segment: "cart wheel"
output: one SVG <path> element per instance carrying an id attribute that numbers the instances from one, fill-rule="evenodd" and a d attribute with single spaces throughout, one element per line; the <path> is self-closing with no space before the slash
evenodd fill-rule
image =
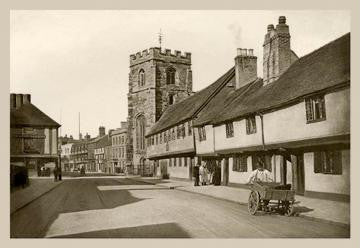
<path id="1" fill-rule="evenodd" d="M 248 203 L 248 210 L 251 215 L 255 215 L 255 214 L 259 207 L 260 198 L 257 192 L 253 191 L 252 190 L 249 196 Z"/>
<path id="2" fill-rule="evenodd" d="M 285 215 L 289 217 L 293 215 L 294 213 L 294 208 L 293 203 L 289 203 L 289 204 L 285 210 Z"/>

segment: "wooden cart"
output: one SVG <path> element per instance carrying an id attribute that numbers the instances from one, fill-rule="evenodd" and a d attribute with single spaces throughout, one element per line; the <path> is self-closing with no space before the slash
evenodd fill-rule
<path id="1" fill-rule="evenodd" d="M 293 214 L 293 205 L 295 201 L 295 191 L 291 189 L 291 184 L 283 185 L 278 183 L 274 183 L 254 182 L 252 186 L 248 201 L 248 210 L 251 215 L 255 215 L 257 211 L 274 212 L 278 212 L 290 216 Z"/>

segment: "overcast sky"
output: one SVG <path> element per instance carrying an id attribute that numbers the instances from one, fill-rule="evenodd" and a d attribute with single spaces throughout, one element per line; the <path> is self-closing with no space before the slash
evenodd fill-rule
<path id="1" fill-rule="evenodd" d="M 158 33 L 161 27 L 164 37 L 162 47 L 192 53 L 193 90 L 198 91 L 211 83 L 233 66 L 237 48 L 253 48 L 258 58 L 258 74 L 262 77 L 262 44 L 268 23 L 277 25 L 279 15 L 285 15 L 290 29 L 292 48 L 300 57 L 310 52 L 350 31 L 350 13 L 346 11 L 116 11 L 42 11 L 12 11 L 10 18 L 10 56 L 11 60 L 10 89 L 12 93 L 30 93 L 34 104 L 55 120 L 62 124 L 61 133 L 78 137 L 78 112 L 81 112 L 81 132 L 96 136 L 100 125 L 113 129 L 119 127 L 121 121 L 125 121 L 127 117 L 127 95 L 128 89 L 129 55 L 158 45 Z"/>

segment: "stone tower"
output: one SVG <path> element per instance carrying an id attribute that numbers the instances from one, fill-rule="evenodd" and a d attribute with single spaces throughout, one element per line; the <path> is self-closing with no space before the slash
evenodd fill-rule
<path id="1" fill-rule="evenodd" d="M 275 29 L 273 24 L 269 24 L 267 28 L 267 32 L 265 36 L 263 47 L 263 79 L 265 85 L 274 81 L 278 79 L 281 74 L 285 72 L 294 61 L 298 59 L 297 55 L 291 50 L 290 43 L 290 38 L 289 27 L 286 23 L 286 17 L 281 15 Z"/>
<path id="2" fill-rule="evenodd" d="M 182 100 L 192 94 L 191 53 L 182 54 L 179 50 L 173 53 L 167 48 L 164 52 L 159 48 L 155 47 L 135 54 L 130 56 L 129 90 L 128 97 L 128 139 L 129 143 L 128 150 L 128 160 L 132 163 L 135 174 L 152 174 L 151 166 L 147 159 L 146 152 L 146 148 L 145 135 L 150 129 L 159 119 L 166 108 L 170 105 Z"/>

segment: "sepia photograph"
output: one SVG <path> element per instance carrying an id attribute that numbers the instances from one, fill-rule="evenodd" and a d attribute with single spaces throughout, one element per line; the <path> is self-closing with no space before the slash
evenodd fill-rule
<path id="1" fill-rule="evenodd" d="M 350 239 L 351 218 L 350 213 L 351 197 L 350 104 L 351 16 L 349 10 L 10 10 L 10 62 L 9 123 L 10 239 L 41 238 L 83 239 L 87 238 L 160 239 L 176 238 L 197 239 L 238 239 L 301 238 Z"/>

